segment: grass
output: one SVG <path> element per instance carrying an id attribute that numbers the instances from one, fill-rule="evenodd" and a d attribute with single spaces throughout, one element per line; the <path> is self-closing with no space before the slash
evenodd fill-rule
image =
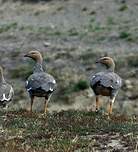
<path id="1" fill-rule="evenodd" d="M 97 52 L 93 52 L 91 49 L 87 49 L 89 50 L 85 50 L 87 51 L 79 56 L 79 60 L 80 60 L 82 64 L 87 65 L 93 65 L 91 64 L 95 63 L 96 59 L 100 57 L 101 53 L 99 51 L 98 55 Z"/>
<path id="2" fill-rule="evenodd" d="M 113 17 L 109 16 L 107 19 L 107 24 L 111 25 L 115 25 L 116 24 Z"/>
<path id="3" fill-rule="evenodd" d="M 125 67 L 124 66 L 124 65 L 128 67 L 129 68 L 137 68 L 138 66 L 138 55 L 134 54 L 131 54 L 123 58 L 122 57 L 118 57 L 117 61 L 115 62 L 117 63 L 116 66 L 117 71 Z"/>
<path id="4" fill-rule="evenodd" d="M 30 65 L 32 64 L 25 64 L 27 65 L 22 65 L 18 66 L 14 69 L 12 69 L 10 70 L 11 76 L 11 78 L 15 79 L 20 78 L 24 80 L 26 80 L 27 77 L 32 74 L 33 70 L 32 66 Z"/>
<path id="5" fill-rule="evenodd" d="M 76 150 L 88 151 L 88 150 L 93 148 L 103 150 L 102 145 L 107 144 L 109 139 L 112 137 L 117 140 L 121 139 L 125 146 L 126 143 L 126 148 L 130 148 L 134 150 L 136 145 L 136 138 L 138 134 L 138 126 L 137 119 L 133 120 L 129 117 L 125 116 L 112 116 L 110 120 L 105 116 L 99 114 L 95 114 L 95 112 L 77 111 L 62 111 L 58 113 L 49 114 L 46 116 L 44 116 L 39 113 L 38 114 L 34 113 L 31 116 L 27 111 L 23 111 L 11 112 L 0 112 L 0 120 L 2 132 L 3 136 L 0 139 L 0 146 L 1 150 L 13 149 L 13 151 L 26 151 L 27 146 L 30 151 L 47 151 L 45 150 L 52 151 L 66 152 L 68 151 L 72 152 Z M 104 138 L 106 135 L 106 143 L 105 143 Z"/>
<path id="6" fill-rule="evenodd" d="M 131 55 L 127 57 L 127 61 L 129 66 L 132 67 L 138 67 L 138 55 L 136 53 L 135 55 Z"/>
<path id="7" fill-rule="evenodd" d="M 129 29 L 120 32 L 119 37 L 120 39 L 126 40 L 128 42 L 136 43 L 138 39 L 135 33 L 131 31 L 131 32 L 129 32 Z M 128 31 L 127 31 L 128 30 Z"/>
<path id="8" fill-rule="evenodd" d="M 71 36 L 75 36 L 79 35 L 79 33 L 76 28 L 72 28 L 68 31 L 70 37 Z"/>
<path id="9" fill-rule="evenodd" d="M 123 32 L 120 32 L 120 36 L 118 36 L 122 39 L 126 39 L 130 37 L 131 35 L 131 34 L 125 31 L 121 31 Z"/>
<path id="10" fill-rule="evenodd" d="M 0 26 L 0 33 L 2 33 L 10 30 L 15 31 L 17 28 L 21 33 L 21 31 L 28 32 L 35 35 L 36 36 L 44 35 L 46 34 L 48 36 L 57 36 L 63 38 L 68 37 L 66 36 L 73 37 L 77 37 L 80 39 L 82 39 L 88 37 L 89 40 L 88 41 L 92 38 L 93 41 L 96 42 L 101 42 L 107 39 L 107 36 L 117 24 L 112 16 L 108 16 L 110 17 L 107 17 L 107 25 L 105 25 L 101 23 L 96 21 L 95 17 L 91 17 L 88 23 L 80 29 L 75 28 L 71 28 L 67 30 L 61 29 L 55 28 L 57 27 L 43 26 L 23 25 L 19 25 L 15 22 L 13 22 L 6 24 Z M 126 31 L 121 31 L 119 37 L 119 38 L 134 42 L 137 41 L 137 37 L 130 33 Z M 123 24 L 118 26 L 120 27 L 118 28 L 123 28 L 124 30 Z"/>
<path id="11" fill-rule="evenodd" d="M 87 89 L 89 86 L 87 81 L 83 80 L 79 80 L 73 87 L 73 91 L 76 91 L 74 92 Z"/>
<path id="12" fill-rule="evenodd" d="M 100 32 L 104 31 L 106 27 L 99 25 L 99 23 L 90 23 L 87 28 L 88 28 L 88 32 Z"/>
<path id="13" fill-rule="evenodd" d="M 35 34 L 46 34 L 50 36 L 77 36 L 81 34 L 82 33 L 78 33 L 80 32 L 75 28 L 72 28 L 66 31 L 62 30 L 59 30 L 55 28 L 42 26 L 43 27 L 28 26 L 22 26 L 18 28 L 22 31 L 27 31 L 31 32 Z"/>
<path id="14" fill-rule="evenodd" d="M 6 32 L 10 30 L 11 29 L 16 29 L 17 27 L 17 23 L 15 22 L 7 24 L 5 24 L 0 26 L 0 33 Z"/>
<path id="15" fill-rule="evenodd" d="M 68 105 L 69 104 L 71 104 L 75 101 L 71 100 L 70 101 L 70 96 L 75 93 L 77 93 L 84 90 L 89 88 L 89 85 L 87 81 L 82 79 L 78 80 L 78 82 L 70 82 L 69 85 L 65 86 L 58 86 L 59 90 L 58 89 L 58 94 L 60 94 L 60 96 L 58 96 L 58 102 L 61 103 L 59 102 L 63 103 L 63 102 Z M 57 101 L 57 99 L 54 100 Z"/>
<path id="16" fill-rule="evenodd" d="M 80 80 L 77 82 L 70 82 L 70 85 L 65 88 L 62 88 L 61 92 L 63 92 L 63 96 L 70 96 L 71 93 L 77 92 L 87 89 L 89 86 L 88 82 L 85 80 Z"/>

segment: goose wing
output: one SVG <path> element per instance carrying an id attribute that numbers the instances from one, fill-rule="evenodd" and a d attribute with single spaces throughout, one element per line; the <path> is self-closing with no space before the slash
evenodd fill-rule
<path id="1" fill-rule="evenodd" d="M 33 90 L 41 89 L 47 92 L 49 91 L 53 92 L 54 91 L 56 86 L 56 82 L 54 78 L 52 78 L 54 77 L 46 73 L 42 72 L 40 73 L 35 73 L 30 76 L 26 82 L 26 88 L 28 91 Z"/>
<path id="2" fill-rule="evenodd" d="M 0 102 L 4 102 L 5 101 L 9 102 L 12 98 L 14 94 L 14 92 L 13 88 L 10 84 L 4 83 L 0 86 Z"/>
<path id="3" fill-rule="evenodd" d="M 112 87 L 110 88 L 117 90 L 115 89 L 119 89 L 122 85 L 122 80 L 121 79 L 116 73 L 112 72 L 100 72 L 98 73 L 93 76 L 92 77 L 90 81 L 91 86 L 93 86 L 98 82 L 105 87 Z"/>

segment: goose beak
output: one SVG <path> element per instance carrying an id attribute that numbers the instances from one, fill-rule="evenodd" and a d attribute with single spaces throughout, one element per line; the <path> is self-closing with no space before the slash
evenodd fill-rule
<path id="1" fill-rule="evenodd" d="M 99 59 L 95 61 L 97 62 L 95 63 L 100 63 L 100 59 Z"/>
<path id="2" fill-rule="evenodd" d="M 24 57 L 30 57 L 29 54 L 25 54 Z"/>

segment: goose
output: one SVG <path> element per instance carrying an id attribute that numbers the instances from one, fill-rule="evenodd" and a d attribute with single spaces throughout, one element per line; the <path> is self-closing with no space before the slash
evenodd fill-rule
<path id="1" fill-rule="evenodd" d="M 53 76 L 44 71 L 43 67 L 42 66 L 43 60 L 42 56 L 40 52 L 36 50 L 31 50 L 33 51 L 29 51 L 26 55 L 25 53 L 24 57 L 28 57 L 34 60 L 35 61 L 35 65 L 33 70 L 33 74 L 30 75 L 27 80 L 25 86 L 29 94 L 31 100 L 30 111 L 32 114 L 32 107 L 34 102 L 34 98 L 37 97 L 43 97 L 45 98 L 44 111 L 45 115 L 47 113 L 47 109 L 48 103 L 53 92 L 55 91 L 56 87 L 56 81 Z"/>
<path id="2" fill-rule="evenodd" d="M 100 95 L 109 97 L 109 102 L 108 115 L 111 115 L 112 113 L 113 104 L 115 100 L 117 94 L 122 85 L 122 80 L 119 75 L 114 72 L 115 66 L 114 60 L 110 57 L 102 57 L 95 62 L 98 63 L 99 63 L 105 66 L 106 69 L 104 71 L 100 72 L 99 72 L 95 74 L 90 77 L 90 85 L 96 97 L 96 113 L 99 109 L 99 97 Z"/>

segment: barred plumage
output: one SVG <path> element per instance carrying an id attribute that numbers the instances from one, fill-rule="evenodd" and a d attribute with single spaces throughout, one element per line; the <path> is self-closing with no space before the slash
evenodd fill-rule
<path id="1" fill-rule="evenodd" d="M 100 58 L 97 62 L 97 63 L 104 64 L 106 68 L 107 69 L 103 72 L 99 72 L 94 75 L 91 76 L 90 81 L 90 85 L 94 92 L 96 96 L 97 101 L 96 102 L 96 111 L 97 111 L 99 107 L 98 108 L 99 104 L 99 95 L 108 96 L 110 97 L 110 105 L 111 105 L 108 112 L 110 115 L 112 112 L 112 105 L 114 101 L 119 89 L 121 88 L 122 84 L 122 79 L 114 72 L 115 64 L 112 58 L 108 57 L 102 57 L 104 58 Z"/>
<path id="2" fill-rule="evenodd" d="M 29 53 L 25 55 L 25 57 L 29 57 L 36 61 L 36 66 L 35 64 L 34 70 L 32 75 L 30 75 L 26 82 L 26 84 L 25 86 L 27 90 L 29 93 L 31 100 L 31 106 L 30 110 L 32 113 L 32 107 L 34 99 L 34 97 L 45 97 L 45 114 L 47 110 L 47 105 L 51 95 L 52 95 L 53 91 L 55 91 L 56 87 L 56 82 L 54 78 L 54 77 L 49 74 L 45 72 L 44 71 L 42 66 L 42 62 L 43 60 L 41 55 L 40 52 L 36 51 L 30 51 Z"/>

